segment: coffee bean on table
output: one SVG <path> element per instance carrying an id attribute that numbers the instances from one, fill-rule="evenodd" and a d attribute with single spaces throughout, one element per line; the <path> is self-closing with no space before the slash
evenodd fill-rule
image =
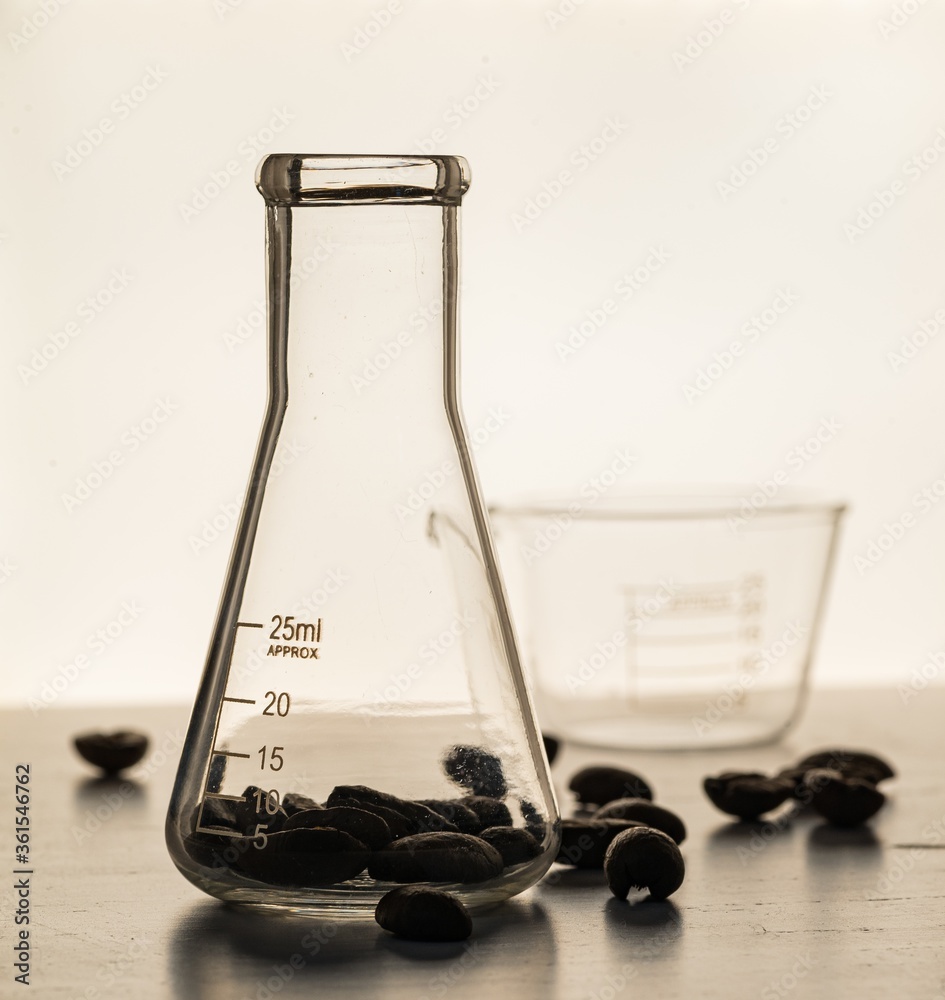
<path id="1" fill-rule="evenodd" d="M 549 765 L 553 763 L 560 749 L 560 742 L 556 737 L 542 733 L 542 738 Z"/>
<path id="2" fill-rule="evenodd" d="M 534 836 L 525 829 L 502 826 L 487 828 L 480 833 L 479 837 L 497 849 L 501 855 L 505 866 L 516 865 L 537 857 L 541 852 L 541 846 Z"/>
<path id="3" fill-rule="evenodd" d="M 682 843 L 686 836 L 686 829 L 682 820 L 673 812 L 644 799 L 636 798 L 625 798 L 613 801 L 602 807 L 593 815 L 592 819 L 625 819 L 637 821 L 666 833 L 678 844 Z"/>
<path id="4" fill-rule="evenodd" d="M 142 733 L 122 730 L 110 733 L 98 732 L 87 733 L 74 737 L 74 746 L 81 757 L 91 764 L 99 768 L 107 775 L 113 775 L 135 765 L 142 759 L 148 748 L 148 737 Z"/>
<path id="5" fill-rule="evenodd" d="M 628 829 L 645 825 L 636 821 L 617 819 L 595 819 L 578 818 L 561 820 L 561 843 L 556 862 L 581 869 L 602 869 L 608 848 L 617 835 Z"/>
<path id="6" fill-rule="evenodd" d="M 394 842 L 372 856 L 368 866 L 369 875 L 380 881 L 403 882 L 447 882 L 470 883 L 482 882 L 501 874 L 504 867 L 502 856 L 496 848 L 475 836 L 448 832 L 410 835 Z"/>
<path id="7" fill-rule="evenodd" d="M 446 773 L 454 782 L 467 789 L 474 795 L 501 799 L 507 794 L 508 788 L 501 761 L 496 755 L 480 747 L 464 745 L 456 745 L 450 749 L 443 759 L 443 766 Z"/>
<path id="8" fill-rule="evenodd" d="M 281 829 L 286 830 L 305 828 L 327 828 L 344 831 L 374 850 L 383 848 L 394 839 L 386 822 L 376 814 L 354 807 L 339 806 L 335 807 L 308 809 L 295 813 L 283 822 Z"/>
<path id="9" fill-rule="evenodd" d="M 654 900 L 664 900 L 678 889 L 684 880 L 685 864 L 678 847 L 671 837 L 661 831 L 648 827 L 637 827 L 620 832 L 610 845 L 605 856 L 604 869 L 612 893 L 619 899 L 626 899 L 631 888 L 647 889 Z"/>
<path id="10" fill-rule="evenodd" d="M 815 768 L 808 771 L 805 778 L 805 787 L 810 791 L 812 808 L 831 824 L 840 827 L 854 827 L 860 825 L 875 814 L 885 802 L 885 796 L 873 783 L 858 777 L 847 777 L 839 771 Z"/>
<path id="11" fill-rule="evenodd" d="M 449 942 L 466 940 L 472 932 L 472 920 L 463 903 L 454 896 L 442 890 L 417 886 L 403 886 L 390 891 L 380 899 L 375 911 L 375 919 L 381 927 L 399 937 L 415 941 Z"/>
<path id="12" fill-rule="evenodd" d="M 590 766 L 579 770 L 570 780 L 569 789 L 573 791 L 581 803 L 601 806 L 617 799 L 633 797 L 652 800 L 654 796 L 651 787 L 641 776 L 631 771 L 609 766 Z"/>
<path id="13" fill-rule="evenodd" d="M 305 887 L 334 885 L 348 880 L 360 874 L 367 865 L 370 853 L 366 845 L 343 831 L 325 828 L 284 830 L 267 836 L 265 847 L 261 849 L 251 848 L 242 852 L 233 867 L 250 877 L 272 885 Z"/>
<path id="14" fill-rule="evenodd" d="M 793 795 L 793 783 L 783 778 L 772 778 L 758 772 L 724 772 L 714 777 L 705 777 L 703 784 L 704 791 L 712 803 L 720 810 L 743 820 L 752 820 L 775 809 Z"/>
<path id="15" fill-rule="evenodd" d="M 875 784 L 895 776 L 895 771 L 888 762 L 876 755 L 866 751 L 843 748 L 821 750 L 808 755 L 798 762 L 797 767 L 809 770 L 816 768 L 823 768 L 839 771 L 843 776 L 859 778 Z"/>

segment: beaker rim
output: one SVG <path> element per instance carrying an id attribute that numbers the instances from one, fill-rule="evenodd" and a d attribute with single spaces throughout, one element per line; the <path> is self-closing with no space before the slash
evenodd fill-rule
<path id="1" fill-rule="evenodd" d="M 532 494 L 487 503 L 490 517 L 528 518 L 575 514 L 586 520 L 715 520 L 744 515 L 747 506 L 752 518 L 781 517 L 785 515 L 824 515 L 836 521 L 849 509 L 845 502 L 798 490 L 783 490 L 772 496 L 768 495 L 760 484 L 719 487 L 667 487 L 618 495 L 602 496 L 589 500 L 578 495 L 570 497 L 555 494 L 539 495 Z"/>
<path id="2" fill-rule="evenodd" d="M 413 204 L 458 205 L 469 186 L 471 178 L 468 162 L 462 156 L 443 156 L 348 154 L 273 153 L 261 160 L 256 170 L 256 186 L 269 204 L 290 206 L 406 203 Z"/>

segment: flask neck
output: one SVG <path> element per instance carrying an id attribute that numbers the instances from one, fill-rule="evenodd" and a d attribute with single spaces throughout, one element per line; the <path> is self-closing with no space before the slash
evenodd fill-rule
<path id="1" fill-rule="evenodd" d="M 457 207 L 432 204 L 385 203 L 291 207 L 269 204 L 268 215 L 271 376 L 275 393 L 287 403 L 325 412 L 326 407 L 359 408 L 386 420 L 384 406 L 414 395 L 439 408 L 455 397 L 456 378 L 457 246 Z M 370 409 L 362 405 L 368 393 L 376 397 Z"/>

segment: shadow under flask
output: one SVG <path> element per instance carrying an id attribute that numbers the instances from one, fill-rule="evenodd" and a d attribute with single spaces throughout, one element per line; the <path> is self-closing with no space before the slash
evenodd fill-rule
<path id="1" fill-rule="evenodd" d="M 477 909 L 534 885 L 557 854 L 560 824 L 543 748 L 522 670 L 457 396 L 458 207 L 469 182 L 468 165 L 460 157 L 274 155 L 262 160 L 255 183 L 266 200 L 269 398 L 206 663 L 178 770 L 166 826 L 169 851 L 179 870 L 202 890 L 226 900 L 353 916 L 369 915 L 384 892 L 404 882 L 443 886 Z"/>

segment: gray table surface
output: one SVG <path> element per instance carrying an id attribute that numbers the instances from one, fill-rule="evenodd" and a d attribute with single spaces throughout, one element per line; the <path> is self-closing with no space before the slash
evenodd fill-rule
<path id="1" fill-rule="evenodd" d="M 285 918 L 229 907 L 204 895 L 178 875 L 163 845 L 163 820 L 190 708 L 105 708 L 2 713 L 10 815 L 13 810 L 12 768 L 21 760 L 32 764 L 32 977 L 29 992 L 12 980 L 13 876 L 5 878 L 1 995 L 98 1000 L 105 998 L 224 1000 L 317 997 L 567 997 L 613 1000 L 617 997 L 831 997 L 945 998 L 945 689 L 928 688 L 905 702 L 896 691 L 817 691 L 799 728 L 781 743 L 759 748 L 678 753 L 611 752 L 565 745 L 553 769 L 563 814 L 571 810 L 566 778 L 585 763 L 624 763 L 650 778 L 659 801 L 681 813 L 688 825 L 686 882 L 668 902 L 623 904 L 612 898 L 600 874 L 554 868 L 541 884 L 476 920 L 473 938 L 460 945 L 434 945 L 397 941 L 370 922 Z M 866 829 L 834 831 L 805 813 L 778 825 L 730 823 L 703 798 L 700 777 L 725 768 L 774 769 L 812 749 L 832 744 L 871 747 L 894 761 L 900 776 L 885 786 L 891 800 Z M 152 750 L 126 786 L 97 783 L 68 747 L 72 733 L 95 727 L 138 727 L 152 735 Z M 7 822 L 3 854 L 13 870 L 12 822 Z"/>

